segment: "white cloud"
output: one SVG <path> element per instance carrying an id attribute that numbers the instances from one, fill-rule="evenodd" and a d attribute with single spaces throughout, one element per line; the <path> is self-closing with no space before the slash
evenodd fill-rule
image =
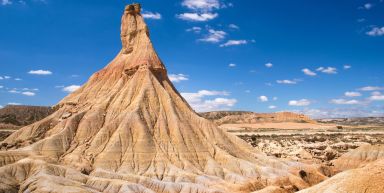
<path id="1" fill-rule="evenodd" d="M 180 93 L 196 111 L 201 112 L 220 110 L 227 110 L 234 106 L 237 102 L 237 100 L 228 98 L 219 97 L 211 99 L 207 99 L 207 97 L 222 96 L 228 96 L 229 94 L 228 92 L 224 91 L 215 91 L 205 90 L 201 90 L 196 93 Z"/>
<path id="2" fill-rule="evenodd" d="M 198 40 L 201 41 L 206 42 L 215 43 L 219 42 L 223 40 L 227 34 L 226 32 L 218 30 L 209 29 L 208 32 L 210 33 L 203 38 Z"/>
<path id="3" fill-rule="evenodd" d="M 75 91 L 81 87 L 80 85 L 71 85 L 66 87 L 65 87 L 61 90 L 65 92 L 71 93 Z"/>
<path id="4" fill-rule="evenodd" d="M 11 93 L 16 94 L 21 92 L 16 90 L 16 89 L 12 89 L 7 92 Z"/>
<path id="5" fill-rule="evenodd" d="M 32 70 L 28 72 L 29 74 L 40 75 L 50 75 L 53 73 L 51 71 L 47 70 Z"/>
<path id="6" fill-rule="evenodd" d="M 345 92 L 344 95 L 348 97 L 358 97 L 363 95 L 359 92 Z"/>
<path id="7" fill-rule="evenodd" d="M 20 78 L 15 78 L 14 80 L 19 81 L 23 80 Z"/>
<path id="8" fill-rule="evenodd" d="M 9 105 L 21 105 L 21 103 L 10 102 L 10 103 L 7 104 Z"/>
<path id="9" fill-rule="evenodd" d="M 12 77 L 10 76 L 5 76 L 2 78 L 6 79 L 10 79 Z"/>
<path id="10" fill-rule="evenodd" d="M 192 21 L 197 21 L 199 22 L 211 20 L 216 18 L 219 15 L 216 13 L 187 13 L 184 13 L 177 15 L 178 18 L 183 20 Z"/>
<path id="11" fill-rule="evenodd" d="M 337 74 L 337 69 L 334 67 L 329 67 L 323 68 L 325 67 L 320 67 L 317 69 L 315 70 L 318 71 L 328 74 Z"/>
<path id="12" fill-rule="evenodd" d="M 347 70 L 353 67 L 350 65 L 344 65 L 344 69 Z"/>
<path id="13" fill-rule="evenodd" d="M 26 91 L 39 91 L 39 89 L 35 88 L 24 88 L 21 90 Z"/>
<path id="14" fill-rule="evenodd" d="M 185 31 L 189 32 L 200 33 L 202 29 L 201 27 L 195 27 L 197 26 L 190 28 Z"/>
<path id="15" fill-rule="evenodd" d="M 236 46 L 239 45 L 247 44 L 248 42 L 245 40 L 229 40 L 225 43 L 220 45 L 220 47 Z"/>
<path id="16" fill-rule="evenodd" d="M 144 11 L 142 14 L 143 18 L 149 19 L 153 19 L 158 20 L 162 18 L 161 14 L 160 13 L 156 13 L 147 11 Z"/>
<path id="17" fill-rule="evenodd" d="M 374 5 L 370 3 L 366 3 L 366 5 L 365 3 L 363 7 L 367 10 L 371 9 L 373 6 Z"/>
<path id="18" fill-rule="evenodd" d="M 232 67 L 236 67 L 236 64 L 232 63 L 231 63 L 227 66 L 234 68 Z"/>
<path id="19" fill-rule="evenodd" d="M 33 92 L 27 91 L 25 92 L 20 93 L 27 96 L 33 96 L 37 95 Z"/>
<path id="20" fill-rule="evenodd" d="M 267 108 L 272 109 L 276 109 L 277 107 L 278 106 L 271 105 Z"/>
<path id="21" fill-rule="evenodd" d="M 373 27 L 370 31 L 366 32 L 367 35 L 372 36 L 383 36 L 384 34 L 384 27 Z"/>
<path id="22" fill-rule="evenodd" d="M 184 6 L 190 9 L 195 10 L 208 11 L 214 9 L 218 9 L 221 7 L 220 4 L 219 0 L 183 0 L 182 2 L 182 6 Z"/>
<path id="23" fill-rule="evenodd" d="M 297 84 L 298 81 L 296 80 L 277 80 L 276 82 L 279 84 Z"/>
<path id="24" fill-rule="evenodd" d="M 368 86 L 360 88 L 359 89 L 359 90 L 364 91 L 373 91 L 384 90 L 384 87 L 372 86 Z"/>
<path id="25" fill-rule="evenodd" d="M 365 22 L 367 20 L 365 18 L 361 18 L 356 21 L 360 23 L 362 22 Z"/>
<path id="26" fill-rule="evenodd" d="M 0 85 L 0 89 L 4 88 L 4 86 Z"/>
<path id="27" fill-rule="evenodd" d="M 259 101 L 264 102 L 268 102 L 269 100 L 267 96 L 261 96 L 257 99 L 259 99 Z"/>
<path id="28" fill-rule="evenodd" d="M 278 99 L 278 97 L 273 97 L 273 101 L 279 100 Z"/>
<path id="29" fill-rule="evenodd" d="M 1 105 L 0 105 L 0 109 L 5 108 Z"/>
<path id="30" fill-rule="evenodd" d="M 380 101 L 384 100 L 384 96 L 381 92 L 377 91 L 375 91 L 370 94 L 373 95 L 369 97 L 369 100 L 372 101 Z"/>
<path id="31" fill-rule="evenodd" d="M 9 0 L 1 0 L 1 5 L 9 5 L 13 3 Z"/>
<path id="32" fill-rule="evenodd" d="M 273 66 L 273 64 L 271 63 L 267 63 L 264 65 L 268 68 L 272 68 Z"/>
<path id="33" fill-rule="evenodd" d="M 312 103 L 308 100 L 306 99 L 303 99 L 299 100 L 293 100 L 289 101 L 288 105 L 291 106 L 307 106 L 311 104 Z"/>
<path id="34" fill-rule="evenodd" d="M 233 24 L 229 24 L 228 27 L 232 29 L 239 29 L 239 27 L 237 25 Z"/>
<path id="35" fill-rule="evenodd" d="M 374 95 L 368 98 L 371 100 L 372 101 L 384 101 L 384 95 Z"/>
<path id="36" fill-rule="evenodd" d="M 189 80 L 187 75 L 183 74 L 169 74 L 169 79 L 173 82 L 177 83 L 183 81 Z"/>
<path id="37" fill-rule="evenodd" d="M 307 75 L 310 76 L 314 76 L 318 75 L 314 72 L 307 68 L 303 69 L 302 68 L 302 72 Z"/>
<path id="38" fill-rule="evenodd" d="M 330 103 L 340 105 L 353 105 L 360 104 L 360 101 L 356 100 L 352 100 L 340 99 L 332 99 L 330 102 Z"/>

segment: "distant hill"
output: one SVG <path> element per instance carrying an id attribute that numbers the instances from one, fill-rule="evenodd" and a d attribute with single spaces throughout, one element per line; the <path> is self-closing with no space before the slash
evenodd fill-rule
<path id="1" fill-rule="evenodd" d="M 53 113 L 53 109 L 49 107 L 37 106 L 32 106 L 12 105 L 8 105 L 0 110 L 0 129 L 17 129 L 23 126 L 31 124 L 44 118 Z"/>
<path id="2" fill-rule="evenodd" d="M 266 113 L 259 113 L 243 111 L 217 111 L 213 112 L 199 113 L 204 118 L 212 120 L 218 124 L 225 124 L 248 123 L 250 124 L 254 123 L 275 122 L 291 122 L 308 123 L 312 123 L 316 122 L 307 116 L 300 114 L 289 112 Z"/>
<path id="3" fill-rule="evenodd" d="M 317 121 L 320 123 L 334 124 L 345 125 L 356 126 L 371 125 L 384 126 L 384 117 L 359 117 L 355 118 L 342 118 L 324 119 L 318 119 Z"/>

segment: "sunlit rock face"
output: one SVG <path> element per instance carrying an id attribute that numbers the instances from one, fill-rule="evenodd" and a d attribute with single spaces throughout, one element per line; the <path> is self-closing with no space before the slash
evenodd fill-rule
<path id="1" fill-rule="evenodd" d="M 148 29 L 140 13 L 140 4 L 126 5 L 122 19 L 121 31 L 122 49 L 116 57 L 103 69 L 93 74 L 85 85 L 65 98 L 55 106 L 55 112 L 46 118 L 17 131 L 2 142 L 0 156 L 0 192 L 64 192 L 128 192 L 188 192 L 193 193 L 216 192 L 251 192 L 259 190 L 293 191 L 306 188 L 315 183 L 322 181 L 325 177 L 309 166 L 295 162 L 285 162 L 265 155 L 257 151 L 240 139 L 219 129 L 214 123 L 203 118 L 196 114 L 176 90 L 168 78 L 166 69 L 154 49 L 150 40 Z M 305 179 L 299 174 L 306 172 Z"/>

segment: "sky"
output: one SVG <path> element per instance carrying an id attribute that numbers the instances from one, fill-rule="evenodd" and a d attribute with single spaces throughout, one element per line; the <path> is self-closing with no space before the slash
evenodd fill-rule
<path id="1" fill-rule="evenodd" d="M 167 68 L 170 78 L 178 90 L 197 112 L 224 110 L 240 110 L 262 112 L 292 111 L 306 114 L 314 118 L 384 116 L 384 0 L 295 0 L 291 1 L 271 0 L 167 0 L 163 1 L 147 0 L 135 0 L 143 6 L 142 14 L 148 25 L 154 47 Z M 120 34 L 120 19 L 125 5 L 134 2 L 126 0 L 0 0 L 0 107 L 13 104 L 52 106 L 86 82 L 93 73 L 101 69 L 111 61 L 121 49 Z"/>

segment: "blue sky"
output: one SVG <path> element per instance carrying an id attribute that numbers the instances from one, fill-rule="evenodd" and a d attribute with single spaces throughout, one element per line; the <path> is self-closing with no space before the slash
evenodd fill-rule
<path id="1" fill-rule="evenodd" d="M 287 1 L 273 0 L 257 0 L 226 1 L 220 0 L 176 0 L 158 1 L 142 0 L 143 14 L 146 19 L 155 48 L 165 64 L 176 87 L 197 111 L 207 111 L 229 109 L 262 112 L 287 111 L 301 112 L 316 117 L 384 116 L 384 2 L 380 0 L 324 0 L 320 1 L 302 0 Z M 133 1 L 77 0 L 0 0 L 0 105 L 14 104 L 37 105 L 53 105 L 70 92 L 87 81 L 89 76 L 103 67 L 122 49 L 119 35 L 120 21 L 124 6 Z"/>

